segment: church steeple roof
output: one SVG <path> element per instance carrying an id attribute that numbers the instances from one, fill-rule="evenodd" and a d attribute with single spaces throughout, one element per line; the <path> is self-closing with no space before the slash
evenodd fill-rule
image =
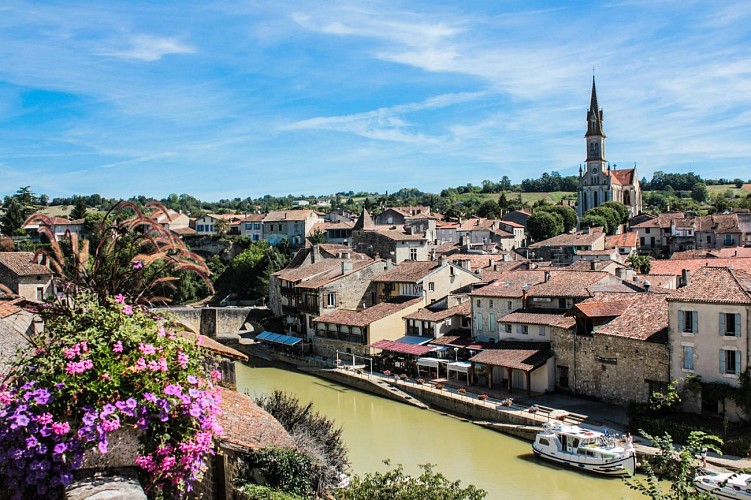
<path id="1" fill-rule="evenodd" d="M 588 127 L 586 135 L 587 137 L 595 135 L 598 136 L 605 136 L 602 125 L 603 117 L 603 111 L 599 108 L 597 98 L 595 80 L 594 74 L 593 76 L 590 106 L 587 116 Z"/>

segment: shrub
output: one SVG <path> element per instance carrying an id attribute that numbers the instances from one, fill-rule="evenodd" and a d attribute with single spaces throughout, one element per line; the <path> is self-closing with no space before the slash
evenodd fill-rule
<path id="1" fill-rule="evenodd" d="M 751 442 L 744 438 L 734 438 L 736 439 L 726 440 L 722 446 L 722 450 L 724 454 L 732 455 L 737 456 L 743 458 L 747 458 L 751 457 Z"/>
<path id="2" fill-rule="evenodd" d="M 86 450 L 96 449 L 101 455 L 109 452 L 109 434 L 121 428 L 139 429 L 142 434 L 140 455 L 136 460 L 146 487 L 162 492 L 166 497 L 183 497 L 202 475 L 208 454 L 213 453 L 213 438 L 223 431 L 218 423 L 220 392 L 212 383 L 220 378 L 219 372 L 206 373 L 204 355 L 194 341 L 173 334 L 119 296 L 102 304 L 93 295 L 80 293 L 67 315 L 48 317 L 43 336 L 31 339 L 37 347 L 33 352 L 18 360 L 11 370 L 8 385 L 0 387 L 0 457 L 0 487 L 24 497 L 41 496 L 45 498 L 60 497 L 62 488 L 73 480 L 72 472 L 81 467 Z"/>
<path id="3" fill-rule="evenodd" d="M 236 500 L 303 500 L 304 497 L 276 490 L 270 487 L 247 483 L 236 487 L 235 486 L 234 491 Z"/>
<path id="4" fill-rule="evenodd" d="M 435 388 L 440 390 L 444 389 L 444 384 L 440 383 L 436 383 L 438 384 L 435 384 Z"/>
<path id="5" fill-rule="evenodd" d="M 477 396 L 478 400 L 484 401 L 488 399 L 488 395 L 486 394 L 481 394 Z"/>
<path id="6" fill-rule="evenodd" d="M 310 457 L 293 450 L 277 448 L 264 448 L 243 457 L 243 462 L 238 475 L 238 481 L 247 484 L 252 476 L 251 471 L 255 469 L 261 474 L 269 487 L 294 495 L 305 497 L 310 497 L 312 479 L 314 474 L 312 461 Z"/>

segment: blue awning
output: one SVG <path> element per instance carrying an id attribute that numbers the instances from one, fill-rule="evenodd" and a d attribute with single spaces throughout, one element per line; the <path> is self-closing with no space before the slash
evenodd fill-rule
<path id="1" fill-rule="evenodd" d="M 267 331 L 264 331 L 256 336 L 256 340 L 266 341 L 269 342 L 279 344 L 292 346 L 302 342 L 301 338 L 285 335 Z"/>
<path id="2" fill-rule="evenodd" d="M 396 340 L 396 342 L 404 343 L 412 345 L 422 345 L 434 340 L 432 337 L 410 336 L 405 336 Z"/>

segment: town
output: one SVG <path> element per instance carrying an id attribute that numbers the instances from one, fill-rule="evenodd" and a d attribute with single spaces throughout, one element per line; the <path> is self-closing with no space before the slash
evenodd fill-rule
<path id="1" fill-rule="evenodd" d="M 70 218 L 40 214 L 18 219 L 28 188 L 5 200 L 3 251 L 0 255 L 2 370 L 11 370 L 15 354 L 28 348 L 28 339 L 43 331 L 44 305 L 65 300 L 63 252 L 72 251 L 81 270 L 89 258 L 87 241 L 94 240 L 91 257 L 98 260 L 101 248 L 116 248 L 119 231 L 148 237 L 153 254 L 171 259 L 205 279 L 206 299 L 184 291 L 171 307 L 153 309 L 169 315 L 210 353 L 220 357 L 224 434 L 218 438 L 217 455 L 222 461 L 201 485 L 210 497 L 228 496 L 238 454 L 267 445 L 292 447 L 289 433 L 238 388 L 235 365 L 257 358 L 315 371 L 331 380 L 423 408 L 436 408 L 531 441 L 535 426 L 554 418 L 586 425 L 589 416 L 537 404 L 547 395 L 560 395 L 616 407 L 629 419 L 620 430 L 667 432 L 677 440 L 687 440 L 693 415 L 706 423 L 697 428 L 725 436 L 725 446 L 708 461 L 721 468 L 729 464 L 724 455 L 747 457 L 751 448 L 744 424 L 751 410 L 748 396 L 751 314 L 751 214 L 746 207 L 750 194 L 731 207 L 728 195 L 717 196 L 711 207 L 706 184 L 695 181 L 688 197 L 692 207 L 645 210 L 645 197 L 657 205 L 659 197 L 643 189 L 636 168 L 620 168 L 606 160 L 604 122 L 593 78 L 586 120 L 585 163 L 579 169 L 576 194 L 554 202 L 514 205 L 512 193 L 469 210 L 457 203 L 442 214 L 429 205 L 398 206 L 364 200 L 331 210 L 331 200 L 294 200 L 288 208 L 255 213 L 204 213 L 194 217 L 164 205 L 128 202 L 119 223 L 95 234 L 93 222 L 106 223 L 110 213 L 92 219 L 81 197 Z M 156 257 L 134 253 L 127 261 L 129 274 L 149 267 Z M 165 281 L 138 281 L 144 292 L 157 292 Z M 253 269 L 231 279 L 225 276 L 242 262 Z M 103 285 L 104 304 L 117 294 Z M 212 270 L 218 293 L 210 294 Z M 738 180 L 735 189 L 742 191 L 750 185 Z M 253 266 L 245 261 L 258 248 Z M 189 280 L 181 273 L 180 288 Z M 274 261 L 283 251 L 289 258 Z"/>

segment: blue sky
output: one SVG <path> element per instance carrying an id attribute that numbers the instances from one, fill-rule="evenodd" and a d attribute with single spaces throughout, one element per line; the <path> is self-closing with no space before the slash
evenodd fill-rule
<path id="1" fill-rule="evenodd" d="M 7 194 L 24 185 L 51 196 L 98 193 L 108 197 L 149 196 L 188 193 L 206 200 L 264 195 L 325 194 L 348 190 L 385 192 L 411 186 L 425 191 L 508 176 L 515 182 L 553 170 L 572 176 L 584 158 L 584 136 L 593 66 L 596 70 L 599 103 L 604 109 L 608 160 L 622 167 L 638 165 L 639 175 L 650 177 L 655 170 L 698 173 L 706 177 L 751 178 L 751 1 L 630 1 L 601 2 L 472 1 L 468 2 L 409 1 L 158 1 L 86 2 L 73 0 L 34 2 L 7 0 L 0 5 L 0 193 Z"/>

